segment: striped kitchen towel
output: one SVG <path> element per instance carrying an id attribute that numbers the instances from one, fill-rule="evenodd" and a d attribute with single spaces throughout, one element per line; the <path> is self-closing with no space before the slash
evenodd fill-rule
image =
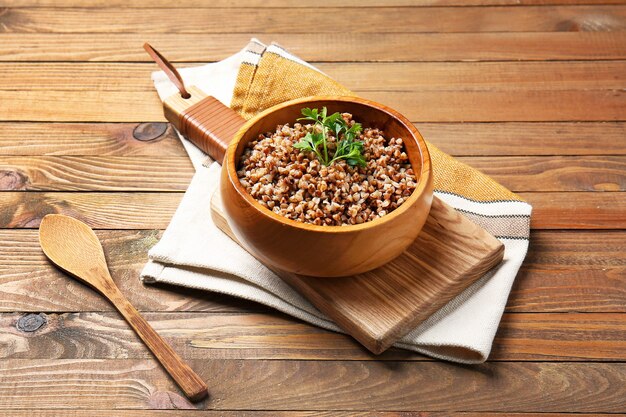
<path id="1" fill-rule="evenodd" d="M 434 357 L 462 363 L 483 363 L 487 358 L 513 282 L 527 251 L 530 226 L 531 206 L 514 194 L 485 175 L 451 157 L 428 143 L 433 165 L 435 194 L 501 240 L 505 246 L 504 261 L 399 341 L 395 346 L 419 352 Z M 220 166 L 185 139 L 181 138 L 197 171 L 183 199 L 163 237 L 149 252 L 149 261 L 140 275 L 145 283 L 161 282 L 222 293 L 257 301 L 313 324 L 339 332 L 338 327 L 274 274 L 221 232 L 212 222 L 208 209 L 211 195 L 219 183 Z M 269 107 L 287 100 L 310 95 L 355 95 L 351 91 L 307 63 L 275 44 L 267 46 L 253 39 L 245 49 L 223 61 L 180 71 L 187 85 L 195 85 L 248 118 Z M 156 72 L 152 75 L 159 95 L 164 99 L 177 91 L 162 72 Z"/>

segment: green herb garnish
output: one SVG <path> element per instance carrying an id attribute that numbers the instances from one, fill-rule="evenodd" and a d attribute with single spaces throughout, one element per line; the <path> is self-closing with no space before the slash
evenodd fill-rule
<path id="1" fill-rule="evenodd" d="M 363 142 L 357 139 L 362 129 L 361 124 L 355 123 L 350 126 L 343 118 L 339 112 L 327 116 L 327 108 L 323 107 L 321 111 L 315 109 L 305 108 L 301 110 L 303 117 L 297 120 L 313 121 L 314 125 L 312 131 L 307 133 L 301 140 L 293 146 L 303 152 L 314 152 L 317 157 L 322 164 L 327 166 L 341 159 L 345 159 L 348 164 L 352 166 L 366 166 L 366 161 L 362 153 L 363 149 Z M 336 149 L 333 155 L 329 155 L 328 144 L 329 133 L 335 134 L 336 142 Z"/>

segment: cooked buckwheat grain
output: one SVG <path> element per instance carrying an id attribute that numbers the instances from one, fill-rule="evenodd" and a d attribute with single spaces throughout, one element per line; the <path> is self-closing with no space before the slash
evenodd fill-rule
<path id="1" fill-rule="evenodd" d="M 295 123 L 291 128 L 289 124 L 277 126 L 276 132 L 259 135 L 258 139 L 249 142 L 240 159 L 238 174 L 241 183 L 261 205 L 292 220 L 320 225 L 338 226 L 360 224 L 383 216 L 391 212 L 403 203 L 415 189 L 417 180 L 403 145 L 402 138 L 385 139 L 382 131 L 372 128 L 364 128 L 359 138 L 364 142 L 363 154 L 367 163 L 366 167 L 350 166 L 342 159 L 329 166 L 322 165 L 312 152 L 304 154 L 293 147 L 314 126 Z M 331 135 L 328 140 L 328 148 L 331 155 L 335 149 L 336 139 Z M 344 112 L 343 117 L 350 125 L 354 123 L 350 114 Z"/>

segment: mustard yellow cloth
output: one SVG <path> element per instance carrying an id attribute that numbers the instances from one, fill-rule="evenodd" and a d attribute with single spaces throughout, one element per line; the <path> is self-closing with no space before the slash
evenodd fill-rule
<path id="1" fill-rule="evenodd" d="M 255 42 L 251 42 L 247 49 L 252 53 L 260 54 L 259 62 L 243 62 L 240 68 L 232 98 L 231 107 L 247 119 L 272 106 L 292 99 L 315 95 L 333 95 L 356 96 L 354 93 L 328 76 L 309 66 L 296 60 L 277 45 L 273 45 L 274 52 Z M 428 142 L 433 165 L 435 188 L 440 191 L 461 195 L 477 201 L 513 200 L 523 201 L 521 198 L 483 174 L 458 161 L 436 148 L 432 143 Z"/>

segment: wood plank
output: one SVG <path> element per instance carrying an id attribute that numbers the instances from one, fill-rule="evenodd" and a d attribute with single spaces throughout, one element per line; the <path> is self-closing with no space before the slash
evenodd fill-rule
<path id="1" fill-rule="evenodd" d="M 418 121 L 441 122 L 464 121 L 471 122 L 486 121 L 602 121 L 621 120 L 625 119 L 626 91 L 620 90 L 574 90 L 552 91 L 533 90 L 533 91 L 475 91 L 403 92 L 367 92 L 364 96 L 379 102 L 384 102 L 403 113 L 411 120 Z"/>
<path id="2" fill-rule="evenodd" d="M 0 122 L 0 155 L 18 155 L 31 156 L 52 155 L 75 156 L 179 156 L 183 157 L 187 155 L 173 129 L 168 125 L 164 134 L 151 141 L 138 141 L 133 136 L 133 131 L 141 125 L 134 123 L 121 124 L 107 123 L 30 123 Z M 613 129 L 607 129 L 606 133 L 609 138 L 613 136 L 609 131 Z M 626 129 L 626 123 L 621 127 Z"/>
<path id="3" fill-rule="evenodd" d="M 401 112 L 412 121 L 423 122 L 450 122 L 555 121 L 621 121 L 625 120 L 626 92 L 622 89 L 609 90 L 537 90 L 503 91 L 435 91 L 389 92 L 368 91 L 361 94 L 366 98 L 381 102 Z M 165 122 L 161 101 L 155 92 L 117 92 L 85 91 L 78 95 L 56 90 L 42 91 L 0 91 L 0 121 L 95 122 Z M 65 105 L 59 107 L 61 101 Z"/>
<path id="4" fill-rule="evenodd" d="M 0 120 L 9 121 L 94 122 L 167 122 L 163 114 L 163 107 L 156 92 L 119 92 L 83 91 L 79 94 L 74 94 L 63 91 L 48 90 L 50 91 L 0 91 Z M 62 102 L 63 106 L 58 105 Z"/>
<path id="5" fill-rule="evenodd" d="M 83 193 L 61 192 L 18 192 L 9 191 L 1 193 L 0 206 L 0 228 L 37 228 L 42 217 L 50 213 L 57 213 L 76 217 L 88 224 L 93 228 L 104 229 L 159 229 L 167 226 L 182 197 L 182 192 L 159 193 L 87 192 Z M 519 195 L 534 206 L 531 227 L 535 229 L 622 229 L 626 223 L 626 192 L 598 193 L 576 192 L 552 192 L 538 193 L 524 192 Z"/>
<path id="6" fill-rule="evenodd" d="M 622 0 L 390 0 L 385 2 L 385 6 L 417 7 L 432 6 L 508 5 L 550 5 L 623 4 Z M 165 0 L 154 0 L 150 1 L 142 0 L 4 0 L 3 5 L 11 7 L 73 7 L 92 8 L 115 7 L 150 8 L 160 7 L 171 8 L 172 2 Z M 267 8 L 288 7 L 303 8 L 326 7 L 313 0 L 305 0 L 295 3 L 288 0 L 240 0 L 236 3 L 238 8 Z M 216 0 L 209 3 L 202 0 L 181 0 L 176 3 L 176 8 L 212 8 L 233 7 L 233 2 L 229 0 Z M 375 0 L 340 0 L 332 4 L 336 6 L 355 7 L 369 7 L 380 6 L 380 2 Z"/>
<path id="7" fill-rule="evenodd" d="M 184 416 L 199 417 L 310 417 L 397 417 L 397 413 L 393 412 L 340 412 L 332 411 L 328 412 L 310 411 L 288 411 L 284 412 L 270 411 L 227 411 L 193 410 L 189 409 L 184 411 Z M 180 417 L 182 411 L 175 409 L 171 410 L 160 410 L 156 412 L 152 410 L 123 410 L 124 417 Z M 3 417 L 59 417 L 59 410 L 30 410 L 26 411 L 14 410 L 3 410 Z M 113 411 L 109 410 L 100 410 L 91 409 L 87 410 L 63 410 L 63 417 L 111 417 Z M 579 414 L 554 414 L 553 417 L 589 417 L 589 415 Z M 618 415 L 614 414 L 606 415 L 599 417 L 613 417 Z M 525 414 L 518 417 L 529 417 Z M 439 417 L 430 413 L 429 416 Z M 486 417 L 493 417 L 493 414 Z M 462 416 L 467 416 L 463 412 Z M 501 416 L 499 413 L 494 415 Z M 543 417 L 547 415 L 542 414 Z"/>
<path id="8" fill-rule="evenodd" d="M 93 157 L 54 156 L 50 157 L 0 157 L 0 190 L 61 190 L 65 191 L 80 190 L 115 191 L 185 191 L 195 171 L 188 157 L 151 157 Z"/>
<path id="9" fill-rule="evenodd" d="M 533 231 L 531 235 L 528 253 L 523 265 L 514 283 L 507 307 L 507 311 L 516 312 L 535 311 L 571 311 L 575 312 L 588 311 L 622 311 L 626 297 L 626 255 L 626 240 L 623 231 L 597 232 Z"/>
<path id="10" fill-rule="evenodd" d="M 7 191 L 23 190 L 38 191 L 185 191 L 195 171 L 187 156 L 173 157 L 134 156 L 130 157 L 108 156 L 104 157 L 46 156 L 0 157 L 0 190 Z M 626 156 L 542 157 L 458 157 L 459 160 L 482 171 L 514 192 L 579 191 L 626 191 Z"/>
<path id="11" fill-rule="evenodd" d="M 235 410 L 361 410 L 365 409 L 388 410 L 424 409 L 433 411 L 590 412 L 623 412 L 626 395 L 626 363 L 491 363 L 470 367 L 435 362 L 321 361 L 231 360 L 211 361 L 191 359 L 190 364 L 209 385 L 211 396 L 200 408 Z M 163 372 L 153 360 L 140 359 L 100 360 L 42 360 L 14 359 L 0 362 L 0 371 L 8 383 L 0 384 L 0 407 L 6 409 L 55 408 L 60 409 L 109 408 L 114 403 L 117 409 L 181 408 L 189 407 Z M 162 395 L 171 401 L 157 403 Z M 33 392 L 38 392 L 38 401 L 33 402 Z"/>
<path id="12" fill-rule="evenodd" d="M 380 355 L 373 355 L 348 336 L 320 329 L 281 314 L 152 313 L 144 316 L 184 359 L 279 359 L 302 360 L 382 360 L 425 361 L 434 360 L 419 354 L 393 348 Z M 0 313 L 0 359 L 120 359 L 151 358 L 150 353 L 134 333 L 117 313 L 39 313 L 38 322 L 31 327 L 24 327 L 30 316 L 31 324 L 36 316 L 22 313 Z M 621 336 L 626 330 L 626 314 L 588 313 L 542 314 L 504 314 L 494 343 L 490 361 L 526 361 L 539 360 L 562 361 L 623 361 L 626 357 L 626 342 Z"/>
<path id="13" fill-rule="evenodd" d="M 547 360 L 551 361 L 570 360 L 574 361 L 583 360 L 591 360 L 610 361 L 612 357 L 620 356 L 619 361 L 623 360 L 622 353 L 626 348 L 626 344 L 622 336 L 626 331 L 626 316 L 622 314 L 569 314 L 505 314 L 495 337 L 490 358 L 497 360 L 507 360 L 514 357 L 525 360 Z"/>
<path id="14" fill-rule="evenodd" d="M 613 60 L 626 58 L 626 32 L 528 32 L 524 33 L 370 34 L 351 33 L 333 34 L 318 33 L 308 34 L 274 34 L 263 38 L 266 42 L 274 40 L 307 61 L 358 62 L 397 61 L 498 61 L 591 60 Z M 139 45 L 148 40 L 174 62 L 191 62 L 220 60 L 242 49 L 255 34 L 154 34 L 150 35 L 109 33 L 100 34 L 27 34 L 0 33 L 0 61 L 129 61 L 149 62 L 150 58 Z"/>
<path id="15" fill-rule="evenodd" d="M 355 91 L 402 91 L 515 90 L 539 90 L 621 89 L 626 82 L 626 61 L 606 61 L 601 64 L 591 61 L 540 61 L 536 62 L 440 62 L 312 63 L 321 70 Z M 36 62 L 0 62 L 0 72 L 10 73 L 11 77 L 0 78 L 0 90 L 13 91 L 43 91 L 56 90 L 61 91 L 140 92 L 155 92 L 150 76 L 158 67 L 152 63 L 127 63 L 77 62 L 73 63 L 53 62 L 44 64 Z M 180 67 L 191 67 L 203 65 L 203 63 L 182 63 Z"/>
<path id="16" fill-rule="evenodd" d="M 453 155 L 491 156 L 500 155 L 620 155 L 626 154 L 626 148 L 623 144 L 623 139 L 626 135 L 626 123 L 609 122 L 607 123 L 420 123 L 416 125 L 424 137 L 445 151 Z"/>
<path id="17" fill-rule="evenodd" d="M 399 417 L 398 412 L 370 411 L 331 411 L 327 412 L 319 411 L 248 411 L 239 410 L 235 411 L 186 410 L 184 415 L 195 417 Z M 429 412 L 426 416 L 422 413 L 402 412 L 401 417 L 524 417 L 624 417 L 626 414 L 612 414 L 552 413 L 488 413 L 482 412 L 478 413 L 456 412 Z M 3 410 L 4 417 L 58 417 L 58 410 Z M 159 410 L 157 415 L 154 410 L 124 410 L 124 417 L 152 417 L 156 415 L 160 417 L 180 417 L 181 410 Z M 111 417 L 111 410 L 63 410 L 63 417 Z"/>
<path id="18" fill-rule="evenodd" d="M 506 7 L 413 7 L 356 8 L 336 7 L 312 8 L 307 11 L 307 19 L 302 19 L 302 11 L 291 6 L 287 8 L 271 9 L 253 9 L 245 13 L 236 8 L 140 9 L 128 9 L 123 13 L 111 8 L 98 9 L 20 8 L 7 9 L 2 15 L 3 31 L 17 33 L 169 33 L 323 33 L 369 32 L 380 33 L 455 32 L 505 32 L 598 31 L 622 30 L 626 28 L 626 8 L 622 6 L 551 6 L 518 8 L 514 11 Z M 345 24 L 346 15 L 359 25 Z M 381 22 L 393 22 L 393 24 L 381 24 Z"/>
<path id="19" fill-rule="evenodd" d="M 511 312 L 626 312 L 626 231 L 534 231 L 531 235 L 529 253 L 514 284 L 507 308 Z M 112 311 L 111 307 L 89 289 L 55 269 L 44 257 L 38 243 L 36 230 L 0 230 L 0 312 Z M 135 306 L 142 311 L 219 311 L 223 312 L 268 310 L 256 304 L 208 293 L 174 287 L 144 286 L 139 282 L 139 274 L 147 259 L 147 251 L 161 238 L 158 231 L 105 231 L 96 232 L 102 242 L 114 280 Z"/>
<path id="20" fill-rule="evenodd" d="M 442 62 L 362 63 L 313 63 L 320 69 L 351 89 L 361 92 L 368 91 L 486 90 L 494 89 L 507 90 L 540 89 L 544 90 L 563 89 L 607 89 L 622 88 L 626 80 L 626 63 L 622 61 L 608 61 L 600 63 L 591 61 L 571 61 L 565 62 L 553 61 L 525 62 Z M 38 64 L 27 64 L 34 67 Z"/>
<path id="21" fill-rule="evenodd" d="M 568 157 L 557 156 L 551 157 L 461 157 L 457 159 L 483 172 L 511 190 L 517 192 L 590 191 L 626 191 L 626 158 L 617 156 L 612 157 L 608 156 Z"/>
<path id="22" fill-rule="evenodd" d="M 626 193 L 520 193 L 521 197 L 527 200 L 533 207 L 533 214 L 531 220 L 531 228 L 536 229 L 623 229 L 626 224 Z"/>
<path id="23" fill-rule="evenodd" d="M 26 192 L 3 192 L 0 197 L 0 227 L 11 228 L 15 227 L 34 228 L 38 227 L 42 218 L 47 214 L 54 213 L 63 214 L 78 218 L 93 228 L 104 229 L 164 229 L 168 224 L 182 197 L 183 193 L 130 193 L 116 192 L 84 193 L 62 192 L 58 193 Z"/>
<path id="24" fill-rule="evenodd" d="M 626 268 L 618 266 L 612 266 L 604 268 L 597 266 L 585 270 L 578 265 L 571 267 L 563 261 L 555 262 L 557 268 L 562 268 L 555 271 L 543 269 L 535 269 L 546 266 L 542 264 L 530 266 L 532 261 L 527 259 L 517 275 L 507 306 L 507 311 L 515 312 L 538 311 L 546 312 L 553 311 L 591 312 L 596 311 L 620 311 L 624 309 L 624 302 L 626 278 Z M 615 256 L 624 258 L 623 251 Z M 532 255 L 537 252 L 531 250 L 528 255 Z M 553 245 L 558 245 L 559 241 L 555 241 Z M 566 258 L 573 257 L 566 254 Z"/>
<path id="25" fill-rule="evenodd" d="M 456 156 L 495 156 L 512 155 L 516 156 L 531 155 L 541 156 L 562 155 L 626 155 L 626 147 L 621 143 L 626 135 L 626 122 L 538 123 L 511 123 L 421 123 L 417 125 L 422 135 L 446 152 Z M 138 124 L 132 123 L 74 123 L 0 122 L 0 155 L 25 156 L 57 155 L 82 156 L 186 156 L 185 152 L 171 128 L 155 141 L 141 142 L 134 139 L 132 133 Z M 28 146 L 23 145 L 28 140 Z"/>

